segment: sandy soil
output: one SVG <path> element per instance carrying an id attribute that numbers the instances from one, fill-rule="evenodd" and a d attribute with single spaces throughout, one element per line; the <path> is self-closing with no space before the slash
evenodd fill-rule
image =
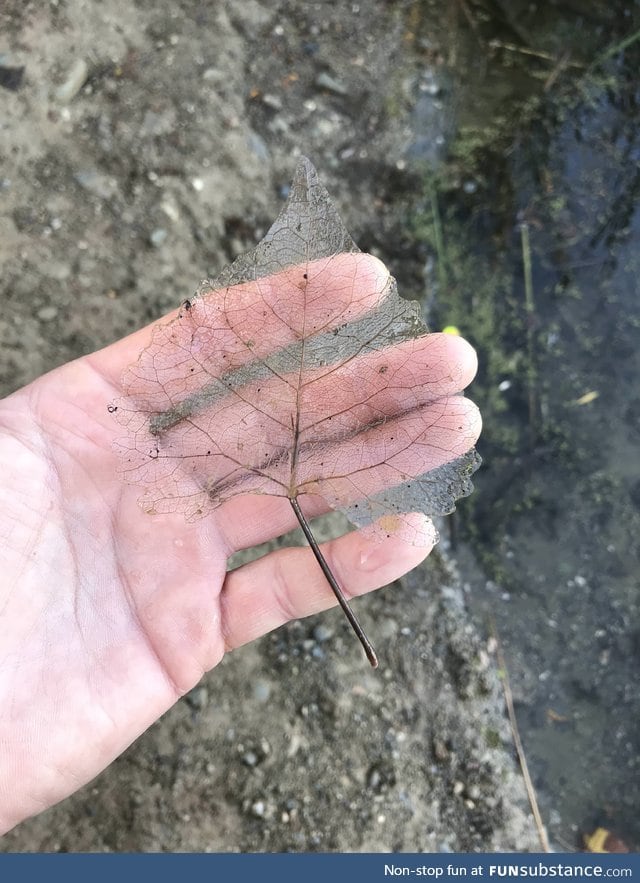
<path id="1" fill-rule="evenodd" d="M 312 157 L 360 246 L 384 254 L 384 241 L 401 230 L 402 219 L 386 198 L 393 188 L 411 189 L 411 176 L 401 171 L 410 133 L 406 122 L 415 75 L 405 42 L 410 4 L 246 2 L 238 4 L 127 0 L 53 0 L 48 4 L 6 0 L 0 12 L 0 66 L 25 69 L 0 91 L 0 340 L 0 388 L 5 394 L 62 362 L 105 345 L 180 303 L 198 284 L 259 238 L 277 212 L 299 152 Z M 195 850 L 202 851 L 524 850 L 537 848 L 506 722 L 493 659 L 471 626 L 454 568 L 434 555 L 426 566 L 357 606 L 384 658 L 381 671 L 370 672 L 338 612 L 296 623 L 232 655 L 94 782 L 66 802 L 6 835 L 0 847 L 7 851 Z M 411 270 L 394 266 L 397 276 L 410 278 Z"/>

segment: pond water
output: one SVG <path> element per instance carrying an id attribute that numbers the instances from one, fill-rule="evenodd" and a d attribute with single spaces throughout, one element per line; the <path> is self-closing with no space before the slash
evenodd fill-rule
<path id="1" fill-rule="evenodd" d="M 493 621 L 505 653 L 521 733 L 542 810 L 556 848 L 581 849 L 581 835 L 599 825 L 613 830 L 634 849 L 640 848 L 640 590 L 640 78 L 639 4 L 460 3 L 430 5 L 448 27 L 440 36 L 446 57 L 433 57 L 428 37 L 434 23 L 415 13 L 410 21 L 417 64 L 413 138 L 406 161 L 422 171 L 423 190 L 413 212 L 414 241 L 425 254 L 425 307 L 432 329 L 454 324 L 478 349 L 482 369 L 471 393 L 484 412 L 485 430 L 479 448 L 486 462 L 476 480 L 477 494 L 460 506 L 458 555 L 474 612 L 485 631 Z M 430 125 L 440 129 L 439 149 L 425 133 Z"/>

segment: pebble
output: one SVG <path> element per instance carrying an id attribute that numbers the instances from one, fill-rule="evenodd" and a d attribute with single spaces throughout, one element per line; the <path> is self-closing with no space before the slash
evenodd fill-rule
<path id="1" fill-rule="evenodd" d="M 163 245 L 166 240 L 168 235 L 168 231 L 164 228 L 156 228 L 151 232 L 149 239 L 152 246 L 159 248 Z"/>
<path id="2" fill-rule="evenodd" d="M 209 698 L 208 689 L 204 686 L 199 686 L 190 691 L 185 697 L 188 704 L 195 710 L 202 710 L 207 706 Z"/>
<path id="3" fill-rule="evenodd" d="M 177 205 L 171 198 L 167 197 L 161 202 L 160 207 L 163 212 L 171 221 L 176 222 L 180 219 L 180 213 Z"/>
<path id="4" fill-rule="evenodd" d="M 256 753 L 252 751 L 246 751 L 242 756 L 242 760 L 243 764 L 249 767 L 253 767 L 257 766 L 258 762 L 258 757 Z"/>
<path id="5" fill-rule="evenodd" d="M 86 62 L 83 58 L 78 58 L 74 63 L 68 72 L 65 80 L 55 92 L 55 97 L 57 101 L 63 104 L 69 103 L 78 93 L 86 81 L 88 73 L 88 66 Z"/>
<path id="6" fill-rule="evenodd" d="M 267 702 L 271 694 L 271 686 L 269 682 L 263 679 L 261 679 L 256 681 L 253 687 L 253 697 L 259 702 L 263 703 Z"/>
<path id="7" fill-rule="evenodd" d="M 316 78 L 315 83 L 318 88 L 324 89 L 338 95 L 343 96 L 348 95 L 348 89 L 343 83 L 326 72 L 321 72 Z"/>
<path id="8" fill-rule="evenodd" d="M 105 200 L 110 198 L 117 192 L 118 186 L 116 179 L 112 177 L 92 169 L 76 172 L 74 178 L 79 185 L 89 192 Z"/>
<path id="9" fill-rule="evenodd" d="M 248 147 L 260 161 L 267 163 L 270 158 L 269 150 L 264 139 L 254 131 L 250 130 L 246 137 Z"/>
<path id="10" fill-rule="evenodd" d="M 326 641 L 330 641 L 334 633 L 332 628 L 327 625 L 323 625 L 321 623 L 315 627 L 313 631 L 313 636 L 319 644 L 323 644 Z"/>
<path id="11" fill-rule="evenodd" d="M 367 785 L 370 789 L 375 790 L 380 786 L 382 780 L 380 772 L 374 767 L 369 773 L 367 780 Z"/>
<path id="12" fill-rule="evenodd" d="M 280 98 L 276 95 L 270 93 L 266 93 L 262 96 L 262 100 L 264 104 L 274 110 L 281 110 L 283 106 Z"/>
<path id="13" fill-rule="evenodd" d="M 53 320 L 57 317 L 58 313 L 57 307 L 53 306 L 45 306 L 38 310 L 37 316 L 41 321 L 45 322 L 49 322 Z"/>
<path id="14" fill-rule="evenodd" d="M 254 816 L 260 818 L 264 817 L 266 809 L 264 801 L 260 800 L 254 802 L 251 806 L 251 811 Z"/>

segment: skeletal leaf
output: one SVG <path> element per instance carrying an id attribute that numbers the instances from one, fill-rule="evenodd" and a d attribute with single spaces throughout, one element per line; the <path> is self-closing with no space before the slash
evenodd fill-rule
<path id="1" fill-rule="evenodd" d="M 201 286 L 195 298 L 184 303 L 177 317 L 155 330 L 151 343 L 122 377 L 125 397 L 110 407 L 129 434 L 116 443 L 124 479 L 144 488 L 140 503 L 147 512 L 183 512 L 188 521 L 200 518 L 237 494 L 264 493 L 302 501 L 307 494 L 319 494 L 331 508 L 343 511 L 356 526 L 377 523 L 378 529 L 403 533 L 403 514 L 417 510 L 430 515 L 451 513 L 456 499 L 471 492 L 470 476 L 480 461 L 472 447 L 476 432 L 467 399 L 451 393 L 458 388 L 431 344 L 416 304 L 399 299 L 395 281 L 377 259 L 360 252 L 348 234 L 308 159 L 298 163 L 289 199 L 259 246 Z"/>

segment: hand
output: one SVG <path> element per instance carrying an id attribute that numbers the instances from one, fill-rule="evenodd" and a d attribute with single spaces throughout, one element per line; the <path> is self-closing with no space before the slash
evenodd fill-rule
<path id="1" fill-rule="evenodd" d="M 228 555 L 278 536 L 296 525 L 287 499 L 255 496 L 235 498 L 204 519 L 190 525 L 179 515 L 146 516 L 135 503 L 140 490 L 124 484 L 117 475 L 112 440 L 121 433 L 105 405 L 119 394 L 120 373 L 150 341 L 152 325 L 110 347 L 55 370 L 0 403 L 0 833 L 67 796 L 96 775 L 231 650 L 293 619 L 333 606 L 335 599 L 309 549 L 283 549 L 227 574 Z M 418 564 L 428 553 L 436 539 L 422 515 L 413 515 L 427 539 L 419 548 L 392 537 L 375 543 L 356 531 L 323 546 L 324 554 L 347 595 L 358 595 L 392 581 Z M 475 374 L 475 354 L 466 342 L 445 334 L 429 338 L 463 387 Z M 480 421 L 470 402 L 467 435 L 478 435 Z M 323 502 L 313 497 L 305 507 L 309 515 L 321 514 Z"/>

